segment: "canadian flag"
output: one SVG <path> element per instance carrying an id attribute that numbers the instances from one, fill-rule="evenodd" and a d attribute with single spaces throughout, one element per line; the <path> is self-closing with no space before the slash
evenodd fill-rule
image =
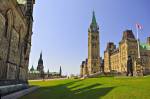
<path id="1" fill-rule="evenodd" d="M 137 23 L 136 26 L 137 29 L 142 29 L 142 26 L 141 25 Z"/>

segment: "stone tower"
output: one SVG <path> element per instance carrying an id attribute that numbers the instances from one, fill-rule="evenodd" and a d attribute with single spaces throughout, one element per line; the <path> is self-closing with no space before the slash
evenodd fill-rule
<path id="1" fill-rule="evenodd" d="M 99 41 L 99 27 L 96 21 L 95 12 L 93 11 L 92 23 L 91 23 L 89 28 L 88 31 L 88 73 L 91 74 L 92 74 L 96 73 L 100 71 L 100 51 L 99 44 L 100 46 Z"/>
<path id="2" fill-rule="evenodd" d="M 40 73 L 41 75 L 44 71 L 44 69 L 42 56 L 42 52 L 41 51 L 40 57 L 38 62 L 37 71 L 41 72 Z"/>
<path id="3" fill-rule="evenodd" d="M 111 70 L 111 61 L 110 56 L 112 52 L 116 49 L 116 45 L 112 42 L 108 42 L 107 45 L 107 47 L 105 51 L 104 52 L 104 72 L 110 72 Z"/>

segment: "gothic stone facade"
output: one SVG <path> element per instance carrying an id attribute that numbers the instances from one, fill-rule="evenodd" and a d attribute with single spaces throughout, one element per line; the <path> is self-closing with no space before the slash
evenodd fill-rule
<path id="1" fill-rule="evenodd" d="M 132 30 L 127 30 L 123 32 L 123 36 L 122 39 L 119 44 L 119 46 L 117 49 L 113 42 L 109 42 L 107 45 L 107 47 L 104 53 L 104 72 L 108 73 L 109 72 L 125 73 L 127 70 L 127 64 L 128 56 L 131 56 L 133 61 L 133 66 L 136 66 L 135 65 L 136 60 L 138 57 L 138 48 L 137 39 L 135 38 L 133 33 Z M 143 71 L 145 74 L 150 73 L 150 37 L 148 37 L 147 42 L 146 44 L 141 44 L 140 42 L 140 54 L 142 61 L 143 67 Z M 134 67 L 134 71 L 135 69 L 135 67 Z"/>
<path id="2" fill-rule="evenodd" d="M 31 43 L 32 27 L 33 19 L 32 15 L 33 9 L 34 0 L 0 0 L 0 82 L 13 82 L 17 81 L 24 82 L 26 83 L 27 81 L 28 65 L 29 61 L 29 55 L 30 53 Z"/>
<path id="3" fill-rule="evenodd" d="M 93 15 L 92 22 L 88 30 L 88 59 L 87 59 L 84 61 L 82 63 L 80 67 L 80 75 L 83 76 L 88 75 L 86 76 L 90 75 L 95 74 L 99 72 L 100 72 L 100 55 L 99 40 L 99 27 L 96 21 L 95 13 L 93 11 Z"/>

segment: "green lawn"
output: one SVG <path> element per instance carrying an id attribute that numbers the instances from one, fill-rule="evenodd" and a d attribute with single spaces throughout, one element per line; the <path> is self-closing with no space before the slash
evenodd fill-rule
<path id="1" fill-rule="evenodd" d="M 31 86 L 32 85 L 36 85 L 40 86 L 40 88 L 34 92 L 26 96 L 22 97 L 22 99 L 150 99 L 150 76 L 148 77 L 129 78 L 121 77 L 120 78 L 114 77 L 106 77 L 92 78 L 81 80 L 80 79 L 76 80 L 71 79 L 65 80 L 46 81 L 45 82 L 41 81 L 33 82 L 29 82 Z"/>

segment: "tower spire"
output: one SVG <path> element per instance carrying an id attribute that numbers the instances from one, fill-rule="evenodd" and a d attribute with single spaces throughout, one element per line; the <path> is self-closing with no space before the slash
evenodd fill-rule
<path id="1" fill-rule="evenodd" d="M 92 23 L 93 25 L 97 25 L 95 14 L 94 10 L 93 12 Z"/>
<path id="2" fill-rule="evenodd" d="M 40 54 L 40 59 L 42 59 L 42 50 Z"/>
<path id="3" fill-rule="evenodd" d="M 39 64 L 43 64 L 42 52 L 41 50 L 40 57 L 38 63 Z"/>
<path id="4" fill-rule="evenodd" d="M 33 64 L 30 70 L 30 71 L 34 71 L 34 69 Z"/>
<path id="5" fill-rule="evenodd" d="M 43 77 L 44 69 L 42 56 L 42 52 L 41 51 L 39 61 L 38 62 L 37 71 L 39 71 L 41 76 L 42 77 Z"/>

